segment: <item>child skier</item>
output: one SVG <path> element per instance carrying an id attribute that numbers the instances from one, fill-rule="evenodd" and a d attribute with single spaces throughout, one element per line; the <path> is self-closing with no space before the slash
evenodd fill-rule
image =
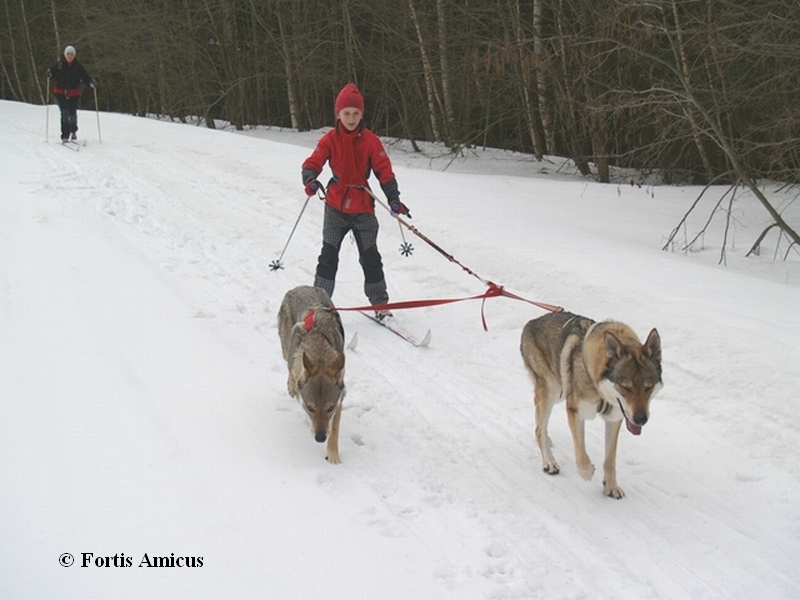
<path id="1" fill-rule="evenodd" d="M 374 172 L 394 214 L 411 216 L 408 209 L 400 200 L 398 187 L 390 160 L 379 138 L 363 124 L 364 100 L 356 85 L 348 83 L 341 90 L 335 100 L 336 125 L 323 136 L 313 152 L 302 164 L 302 179 L 307 196 L 311 196 L 324 187 L 317 179 L 327 161 L 333 174 L 327 186 L 323 227 L 323 243 L 316 270 L 314 285 L 327 291 L 329 295 L 333 294 L 341 244 L 348 231 L 353 232 L 359 253 L 359 259 L 364 275 L 364 292 L 372 305 L 386 304 L 389 299 L 383 271 L 382 259 L 377 247 L 378 220 L 374 212 L 374 201 L 368 190 L 367 178 Z M 381 320 L 392 315 L 388 310 L 376 310 L 376 318 Z"/>

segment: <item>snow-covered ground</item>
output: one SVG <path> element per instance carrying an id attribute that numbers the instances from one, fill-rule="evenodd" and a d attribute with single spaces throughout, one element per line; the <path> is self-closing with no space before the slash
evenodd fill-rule
<path id="1" fill-rule="evenodd" d="M 601 473 L 588 483 L 577 475 L 563 404 L 555 409 L 550 430 L 562 474 L 545 476 L 533 435 L 532 387 L 517 350 L 522 326 L 543 310 L 505 297 L 485 301 L 486 332 L 478 300 L 396 312 L 411 331 L 434 330 L 431 347 L 418 350 L 354 313 L 342 313 L 348 338 L 358 331 L 359 346 L 348 354 L 339 466 L 326 463 L 324 445 L 315 443 L 301 408 L 288 394 L 274 317 L 286 290 L 311 281 L 321 240 L 322 205 L 312 198 L 283 259 L 286 269 L 271 272 L 304 203 L 299 171 L 320 133 L 262 130 L 240 134 L 114 114 L 101 114 L 102 144 L 93 111 L 80 112 L 81 136 L 89 145 L 74 153 L 56 143 L 57 110 L 50 107 L 50 140 L 45 142 L 45 108 L 0 101 L 0 407 L 0 598 L 331 598 L 335 599 L 720 598 L 797 598 L 800 594 L 800 260 L 774 261 L 774 234 L 756 259 L 743 256 L 768 222 L 768 215 L 747 194 L 736 198 L 725 267 L 717 266 L 726 221 L 719 213 L 693 253 L 663 253 L 665 239 L 700 192 L 700 188 L 598 184 L 578 177 L 567 165 L 496 151 L 471 151 L 455 160 L 433 147 L 416 156 L 401 142 L 387 145 L 414 226 L 474 272 L 525 298 L 555 304 L 594 318 L 622 319 L 643 336 L 655 325 L 663 337 L 664 385 L 641 437 L 621 433 L 617 475 L 628 496 L 619 502 L 602 496 Z M 406 230 L 416 252 L 404 258 L 398 224 L 382 211 L 380 242 L 392 300 L 458 298 L 482 294 L 486 286 Z M 344 245 L 335 301 L 341 308 L 364 303 L 355 245 Z M 682 238 L 701 229 L 722 189 L 706 194 Z M 800 208 L 789 191 L 769 190 L 795 228 L 800 226 Z M 202 567 L 147 567 L 147 560 L 171 556 L 202 558 Z M 589 451 L 596 465 L 602 463 L 602 423 L 587 423 Z"/>

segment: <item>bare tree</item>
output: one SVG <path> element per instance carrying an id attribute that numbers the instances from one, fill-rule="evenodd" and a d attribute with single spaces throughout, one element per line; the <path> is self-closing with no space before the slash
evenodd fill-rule
<path id="1" fill-rule="evenodd" d="M 444 108 L 444 127 L 447 134 L 447 138 L 452 144 L 454 139 L 455 123 L 454 107 L 453 106 L 450 70 L 448 58 L 448 43 L 447 39 L 448 23 L 444 0 L 436 0 L 437 13 L 438 47 L 441 78 L 442 96 Z"/>
<path id="2" fill-rule="evenodd" d="M 522 13 L 519 0 L 509 0 L 515 42 L 518 56 L 516 61 L 521 85 L 521 96 L 526 127 L 537 159 L 542 161 L 545 151 L 545 145 L 541 130 L 536 101 L 541 96 L 536 93 L 539 81 L 534 74 L 536 69 L 535 44 L 536 36 L 532 33 L 529 38 L 524 31 Z M 534 52 L 530 52 L 533 45 Z"/>
<path id="3" fill-rule="evenodd" d="M 769 56 L 764 52 L 787 51 L 800 66 L 800 57 L 794 41 L 783 48 L 775 42 L 786 34 L 788 22 L 780 14 L 755 12 L 734 3 L 724 3 L 727 19 L 735 19 L 725 34 L 732 37 L 730 46 L 726 48 L 729 58 L 737 62 L 736 66 L 730 63 L 732 74 L 723 69 L 723 79 L 714 79 L 715 73 L 710 70 L 708 85 L 703 87 L 687 76 L 685 54 L 681 53 L 678 32 L 685 32 L 684 26 L 663 19 L 658 31 L 674 50 L 672 61 L 650 52 L 648 58 L 674 76 L 675 86 L 653 87 L 654 93 L 672 98 L 684 108 L 683 114 L 694 131 L 700 132 L 720 150 L 729 165 L 732 177 L 746 187 L 759 201 L 773 220 L 774 224 L 796 244 L 800 244 L 800 237 L 773 205 L 756 183 L 753 174 L 757 170 L 748 160 L 752 160 L 754 141 L 747 130 L 742 130 L 731 123 L 731 115 L 735 116 L 743 110 L 753 110 L 751 90 L 741 89 L 737 95 L 713 93 L 715 89 L 728 88 L 730 83 L 726 78 L 745 76 L 751 84 L 758 82 L 763 86 L 768 86 L 773 75 L 769 72 L 766 79 L 747 63 L 751 63 L 753 57 L 767 60 Z M 759 120 L 751 117 L 751 122 L 761 120 L 768 121 L 774 108 L 766 105 Z M 699 122 L 693 121 L 692 113 L 699 116 Z M 740 28 L 741 35 L 736 35 L 736 22 Z M 706 29 L 697 27 L 698 32 L 706 33 Z M 776 10 L 787 7 L 775 5 Z M 676 9 L 673 1 L 673 18 Z M 719 47 L 714 55 L 719 56 Z M 763 96 L 758 103 L 762 106 Z"/>
<path id="4" fill-rule="evenodd" d="M 414 0 L 408 0 L 408 5 L 412 22 L 415 29 L 419 46 L 419 52 L 424 74 L 425 84 L 427 95 L 427 104 L 428 116 L 433 134 L 434 141 L 440 141 L 443 139 L 441 130 L 437 116 L 437 109 L 438 101 L 432 65 L 422 31 L 418 14 L 414 4 Z"/>
<path id="5" fill-rule="evenodd" d="M 601 0 L 531 0 L 437 0 L 433 2 L 372 0 L 124 0 L 102 3 L 85 0 L 3 0 L 0 51 L 5 58 L 0 75 L 0 96 L 44 102 L 40 69 L 53 58 L 54 44 L 60 54 L 62 40 L 79 44 L 82 59 L 101 82 L 101 108 L 145 115 L 153 113 L 213 125 L 218 118 L 240 126 L 266 124 L 307 128 L 330 124 L 332 100 L 344 81 L 356 81 L 369 101 L 368 123 L 381 135 L 445 142 L 454 153 L 475 144 L 571 157 L 582 173 L 609 182 L 616 166 L 662 173 L 665 181 L 723 182 L 749 188 L 763 203 L 773 222 L 763 235 L 777 231 L 795 246 L 798 237 L 759 183 L 763 179 L 800 183 L 800 106 L 795 97 L 800 84 L 800 27 L 795 0 Z"/>
<path id="6" fill-rule="evenodd" d="M 36 62 L 34 50 L 30 35 L 30 24 L 26 12 L 24 0 L 20 0 L 20 12 L 22 20 L 21 24 L 25 35 L 25 39 L 27 47 L 31 70 L 31 78 L 33 82 L 37 82 L 39 77 L 38 72 L 39 70 Z M 34 85 L 35 89 L 41 103 L 44 104 L 45 100 L 41 87 L 38 85 Z"/>
<path id="7" fill-rule="evenodd" d="M 12 16 L 9 7 L 8 0 L 4 0 L 4 4 L 8 31 L 8 42 L 10 61 L 14 77 L 13 81 L 5 69 L 5 61 L 3 61 L 4 72 L 6 72 L 6 78 L 11 88 L 12 97 L 16 95 L 21 100 L 25 101 L 25 94 L 23 85 L 20 77 L 18 65 L 19 61 L 17 55 L 14 29 L 12 26 Z M 13 90 L 16 83 L 16 92 Z"/>

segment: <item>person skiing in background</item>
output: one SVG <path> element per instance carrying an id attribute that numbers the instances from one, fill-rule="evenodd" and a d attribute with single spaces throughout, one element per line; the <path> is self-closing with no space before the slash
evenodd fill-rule
<path id="1" fill-rule="evenodd" d="M 64 50 L 63 57 L 47 71 L 46 76 L 53 84 L 52 92 L 55 97 L 61 113 L 61 139 L 63 144 L 71 140 L 76 141 L 78 128 L 77 121 L 77 113 L 81 92 L 80 84 L 86 84 L 95 89 L 96 83 L 88 74 L 83 66 L 76 58 L 76 52 L 74 46 L 68 45 Z"/>
<path id="2" fill-rule="evenodd" d="M 325 208 L 323 224 L 323 242 L 316 269 L 314 285 L 323 289 L 333 296 L 341 244 L 348 231 L 353 231 L 364 276 L 364 292 L 371 305 L 387 304 L 389 298 L 383 270 L 382 259 L 377 247 L 378 221 L 374 211 L 374 201 L 369 191 L 367 180 L 372 172 L 376 176 L 394 215 L 411 216 L 408 209 L 400 200 L 400 194 L 390 160 L 379 138 L 364 125 L 364 98 L 355 84 L 349 82 L 339 92 L 335 101 L 336 125 L 320 139 L 314 151 L 302 164 L 302 180 L 306 195 L 310 196 L 325 188 L 317 179 L 327 161 L 333 174 L 325 192 Z M 381 309 L 375 312 L 376 319 L 382 320 L 391 315 L 390 311 Z"/>

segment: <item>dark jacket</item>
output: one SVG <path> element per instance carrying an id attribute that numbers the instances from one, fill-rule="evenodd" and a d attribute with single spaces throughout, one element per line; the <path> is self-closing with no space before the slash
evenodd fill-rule
<path id="1" fill-rule="evenodd" d="M 390 160 L 379 138 L 362 123 L 354 132 L 348 132 L 337 119 L 336 126 L 323 136 L 312 154 L 302 165 L 302 178 L 304 184 L 318 177 L 327 161 L 334 175 L 327 187 L 326 203 L 337 210 L 347 213 L 374 212 L 373 199 L 363 187 L 368 187 L 367 180 L 372 172 L 374 172 L 387 198 L 391 200 L 399 196 L 398 187 Z"/>
<path id="2" fill-rule="evenodd" d="M 67 64 L 66 60 L 62 58 L 52 67 L 48 71 L 48 76 L 53 80 L 53 95 L 65 95 L 70 97 L 79 96 L 81 93 L 80 84 L 92 84 L 92 80 L 81 63 L 77 59 L 73 59 L 72 64 Z"/>

